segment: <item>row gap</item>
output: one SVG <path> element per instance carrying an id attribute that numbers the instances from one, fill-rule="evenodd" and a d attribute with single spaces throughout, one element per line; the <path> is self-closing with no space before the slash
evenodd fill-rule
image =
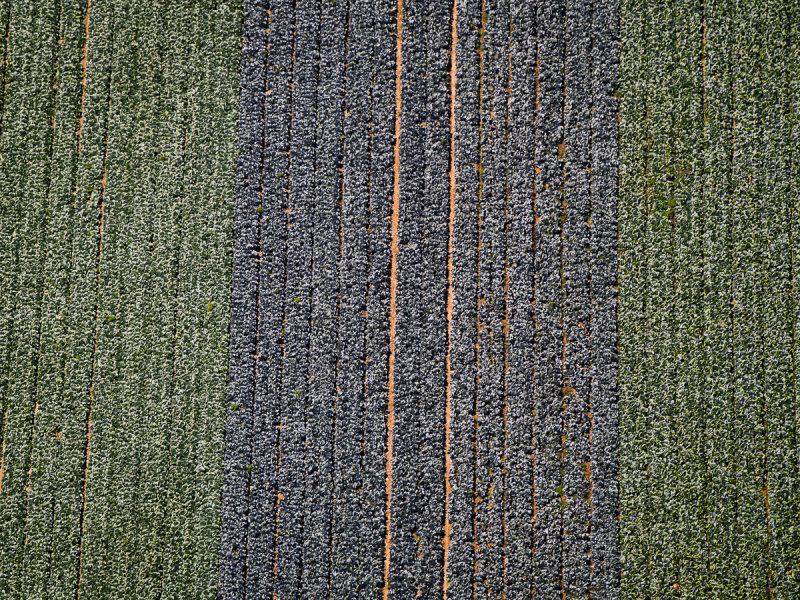
<path id="1" fill-rule="evenodd" d="M 449 194 L 447 248 L 447 287 L 446 312 L 445 400 L 444 439 L 444 480 L 445 496 L 444 500 L 443 551 L 443 571 L 442 598 L 447 600 L 448 578 L 448 563 L 451 538 L 450 505 L 450 497 L 452 490 L 450 479 L 450 471 L 452 464 L 450 453 L 451 407 L 451 349 L 453 298 L 453 247 L 452 243 L 456 204 L 455 139 L 455 106 L 457 71 L 456 63 L 458 0 L 453 0 L 451 12 L 451 32 L 449 87 L 450 96 L 449 111 Z"/>
<path id="2" fill-rule="evenodd" d="M 482 149 L 482 140 L 483 124 L 482 120 L 483 106 L 484 44 L 486 18 L 485 0 L 480 0 L 478 43 L 477 51 L 478 55 L 477 121 L 478 125 L 477 138 L 477 156 L 476 220 L 475 289 L 475 368 L 473 402 L 473 451 L 472 524 L 473 563 L 472 584 L 472 600 L 477 600 L 478 550 L 477 504 L 478 478 L 477 470 L 478 460 L 479 390 L 480 373 L 479 369 L 480 351 L 480 331 L 481 275 L 480 262 L 482 215 L 482 200 L 484 176 Z"/>
<path id="3" fill-rule="evenodd" d="M 255 431 L 254 420 L 258 373 L 261 306 L 261 261 L 263 249 L 262 238 L 264 198 L 264 156 L 266 148 L 266 96 L 269 61 L 269 34 L 272 14 L 268 3 L 265 9 L 266 17 L 264 59 L 264 72 L 261 89 L 262 124 L 258 189 L 259 202 L 256 208 L 256 263 L 255 267 L 256 279 L 254 337 L 253 335 L 252 350 L 248 355 L 252 357 L 253 363 L 251 374 L 252 378 L 251 388 L 249 396 L 249 421 L 250 431 L 247 435 L 248 443 L 248 456 L 247 471 L 244 498 L 244 513 L 245 529 L 243 539 L 242 576 L 243 596 L 247 599 L 248 591 L 247 573 L 248 575 L 250 528 L 250 493 L 252 485 L 252 464 L 255 441 L 254 440 Z"/>
<path id="4" fill-rule="evenodd" d="M 297 6 L 298 0 L 294 0 L 292 14 L 292 63 L 290 77 L 288 106 L 289 106 L 288 132 L 285 151 L 287 158 L 286 174 L 287 178 L 287 185 L 284 199 L 285 203 L 283 207 L 285 215 L 284 228 L 287 233 L 284 237 L 283 260 L 284 278 L 284 285 L 282 297 L 281 372 L 280 390 L 283 390 L 284 367 L 286 362 L 286 336 L 285 332 L 286 318 L 286 308 L 285 291 L 288 284 L 288 228 L 289 220 L 291 180 L 291 147 L 294 116 L 291 108 L 294 100 L 294 79 L 296 60 L 297 37 L 296 33 L 297 23 Z M 279 402 L 278 420 L 276 470 L 274 475 L 276 484 L 276 493 L 274 505 L 274 537 L 272 563 L 273 585 L 272 595 L 275 596 L 275 585 L 277 578 L 279 524 L 280 510 L 280 502 L 283 496 L 280 490 L 279 476 L 281 465 L 281 433 L 283 425 L 283 417 L 281 407 Z"/>
<path id="5" fill-rule="evenodd" d="M 395 90 L 394 154 L 393 173 L 393 193 L 391 219 L 391 240 L 389 332 L 388 379 L 387 416 L 386 423 L 387 435 L 386 439 L 385 518 L 384 560 L 382 598 L 387 600 L 389 593 L 389 579 L 391 536 L 392 463 L 393 459 L 394 395 L 394 379 L 396 311 L 397 265 L 399 214 L 399 170 L 400 116 L 402 105 L 402 83 L 401 79 L 402 63 L 402 46 L 403 0 L 397 0 L 396 23 Z"/>
<path id="6" fill-rule="evenodd" d="M 184 88 L 181 92 L 183 99 L 183 108 L 181 136 L 181 157 L 180 162 L 181 172 L 179 202 L 179 212 L 177 217 L 178 231 L 178 237 L 175 253 L 174 289 L 170 357 L 171 366 L 169 383 L 171 390 L 170 394 L 166 449 L 167 453 L 167 469 L 165 482 L 169 482 L 172 463 L 172 431 L 174 420 L 174 404 L 175 390 L 177 379 L 176 374 L 179 301 L 180 297 L 181 253 L 184 243 L 183 226 L 186 210 L 185 206 L 186 150 L 188 133 L 189 111 L 189 90 Z M 165 577 L 164 556 L 167 545 L 162 538 L 162 555 L 160 565 L 159 589 L 156 598 L 160 600 L 163 595 L 164 581 Z M 166 528 L 168 513 L 168 500 L 166 492 L 163 500 L 162 525 Z M 182 60 L 186 63 L 185 55 Z"/>
<path id="7" fill-rule="evenodd" d="M 95 276 L 94 323 L 93 344 L 90 374 L 89 396 L 85 422 L 85 433 L 84 458 L 82 467 L 83 475 L 81 485 L 82 502 L 80 511 L 79 524 L 80 529 L 75 590 L 75 598 L 78 600 L 81 591 L 80 586 L 82 573 L 83 539 L 87 498 L 88 464 L 90 448 L 92 407 L 94 399 L 94 384 L 99 333 L 100 279 L 103 243 L 103 232 L 109 136 L 109 126 L 111 118 L 112 80 L 114 40 L 112 27 L 112 35 L 110 40 L 111 54 L 109 58 L 109 70 L 106 82 L 106 109 L 103 140 L 102 172 L 100 182 L 100 197 L 98 201 L 97 224 L 97 248 L 95 266 Z M 87 18 L 86 30 L 89 30 Z"/>
<path id="8" fill-rule="evenodd" d="M 37 302 L 38 310 L 38 319 L 36 331 L 36 357 L 33 375 L 33 387 L 32 394 L 34 401 L 28 446 L 28 451 L 26 471 L 26 488 L 25 511 L 23 522 L 23 554 L 28 542 L 28 521 L 30 509 L 30 496 L 31 478 L 33 470 L 34 451 L 36 432 L 36 418 L 39 408 L 39 373 L 42 350 L 41 344 L 44 301 L 47 286 L 45 280 L 44 273 L 41 277 L 41 288 Z M 53 174 L 53 159 L 55 148 L 55 125 L 58 106 L 58 78 L 60 63 L 60 57 L 59 42 L 62 31 L 63 3 L 59 2 L 58 16 L 55 23 L 55 45 L 53 53 L 53 61 L 51 103 L 51 117 L 49 143 L 48 177 L 44 195 L 45 203 L 45 214 L 41 228 L 45 239 L 40 240 L 40 246 L 46 245 L 47 231 L 49 218 L 48 213 Z"/>

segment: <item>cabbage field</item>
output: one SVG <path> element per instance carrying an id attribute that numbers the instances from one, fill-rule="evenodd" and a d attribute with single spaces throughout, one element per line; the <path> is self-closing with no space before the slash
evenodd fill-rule
<path id="1" fill-rule="evenodd" d="M 715 0 L 707 2 L 626 2 L 622 3 L 621 120 L 619 216 L 620 230 L 619 385 L 622 594 L 623 598 L 798 598 L 800 593 L 800 479 L 798 433 L 800 426 L 796 376 L 799 296 L 794 271 L 798 250 L 798 200 L 800 136 L 798 75 L 800 4 L 780 1 L 736 2 Z"/>
<path id="2" fill-rule="evenodd" d="M 800 598 L 800 416 L 796 372 L 800 298 L 793 271 L 800 247 L 800 3 L 796 0 L 152 0 L 0 0 L 0 599 L 397 600 L 790 600 Z"/>
<path id="3" fill-rule="evenodd" d="M 0 148 L 2 299 L 2 455 L 0 483 L 0 598 L 211 598 L 215 594 L 223 443 L 223 425 L 229 318 L 232 173 L 235 157 L 238 7 L 230 3 L 170 2 L 150 3 L 25 0 L 3 2 L 2 21 L 5 33 Z"/>

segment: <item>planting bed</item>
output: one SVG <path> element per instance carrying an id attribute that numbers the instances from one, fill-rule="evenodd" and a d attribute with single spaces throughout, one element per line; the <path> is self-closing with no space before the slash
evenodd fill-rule
<path id="1" fill-rule="evenodd" d="M 0 482 L 0 596 L 4 598 L 163 598 L 213 597 L 216 581 L 230 283 L 230 253 L 234 153 L 239 9 L 233 3 L 199 2 L 3 2 L 4 60 L 0 149 L 2 297 L 2 456 Z"/>

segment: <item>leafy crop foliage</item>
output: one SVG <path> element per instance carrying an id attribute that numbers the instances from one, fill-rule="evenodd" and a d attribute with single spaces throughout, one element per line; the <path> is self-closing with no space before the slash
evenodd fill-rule
<path id="1" fill-rule="evenodd" d="M 623 598 L 797 598 L 800 593 L 800 509 L 798 459 L 798 405 L 796 388 L 798 287 L 794 280 L 798 254 L 798 40 L 799 4 L 769 0 L 753 2 L 723 1 L 642 2 L 627 0 L 621 6 L 620 281 L 620 456 L 622 591 Z"/>
<path id="2" fill-rule="evenodd" d="M 24 0 L 0 4 L 2 66 L 0 141 L 0 406 L 2 457 L 0 464 L 0 598 L 209 598 L 215 593 L 222 462 L 227 343 L 240 8 L 233 1 L 123 2 L 112 0 Z"/>

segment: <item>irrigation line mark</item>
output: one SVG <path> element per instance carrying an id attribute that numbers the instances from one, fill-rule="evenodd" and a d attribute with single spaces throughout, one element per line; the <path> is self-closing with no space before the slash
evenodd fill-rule
<path id="1" fill-rule="evenodd" d="M 403 0 L 397 0 L 396 33 L 395 96 L 395 126 L 394 139 L 393 190 L 391 220 L 390 300 L 389 305 L 389 335 L 387 411 L 386 466 L 385 492 L 386 496 L 383 583 L 382 595 L 384 600 L 388 600 L 389 590 L 389 578 L 391 539 L 392 462 L 393 458 L 394 398 L 394 368 L 395 356 L 397 265 L 400 194 L 399 186 L 400 158 L 400 116 L 402 104 L 402 83 L 401 79 L 402 61 L 402 44 Z"/>
<path id="2" fill-rule="evenodd" d="M 87 497 L 88 463 L 90 448 L 92 405 L 94 398 L 94 384 L 99 333 L 100 272 L 102 259 L 102 248 L 107 165 L 109 134 L 109 124 L 111 119 L 113 56 L 114 43 L 113 34 L 114 29 L 112 22 L 110 44 L 111 50 L 107 80 L 106 116 L 104 129 L 103 144 L 102 171 L 100 182 L 100 196 L 98 204 L 97 227 L 97 249 L 95 267 L 95 289 L 93 345 L 90 372 L 89 397 L 86 415 L 83 473 L 81 488 L 82 500 L 79 519 L 79 537 L 76 581 L 75 588 L 75 599 L 79 599 L 82 570 L 83 537 L 85 522 L 85 514 Z M 86 27 L 88 32 L 88 19 Z"/>
<path id="3" fill-rule="evenodd" d="M 447 341 L 445 363 L 445 380 L 444 465 L 445 492 L 443 538 L 443 584 L 442 591 L 443 599 L 447 600 L 447 591 L 449 583 L 447 574 L 450 544 L 451 540 L 450 499 L 452 488 L 450 480 L 450 471 L 452 464 L 450 453 L 451 409 L 451 347 L 453 300 L 453 248 L 452 244 L 456 197 L 455 146 L 455 104 L 457 73 L 456 68 L 457 26 L 457 0 L 453 0 L 451 23 L 450 74 L 450 96 L 449 119 L 450 148 L 449 199 L 447 253 L 447 268 L 446 335 Z"/>

